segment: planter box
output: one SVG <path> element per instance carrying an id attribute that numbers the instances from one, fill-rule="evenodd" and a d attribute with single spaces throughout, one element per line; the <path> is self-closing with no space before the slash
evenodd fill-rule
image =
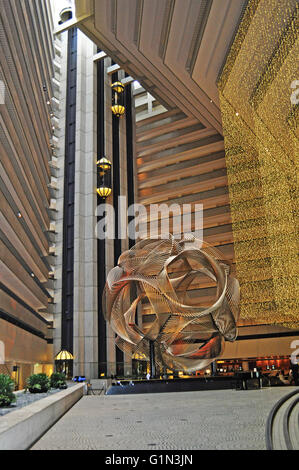
<path id="1" fill-rule="evenodd" d="M 0 450 L 24 450 L 28 449 L 62 416 L 83 396 L 84 384 L 78 384 L 54 394 L 48 397 L 35 402 L 18 410 L 13 411 L 0 418 Z"/>

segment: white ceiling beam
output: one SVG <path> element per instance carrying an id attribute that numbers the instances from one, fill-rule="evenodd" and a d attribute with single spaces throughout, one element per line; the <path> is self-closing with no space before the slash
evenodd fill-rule
<path id="1" fill-rule="evenodd" d="M 129 76 L 130 77 L 126 77 L 121 80 L 121 81 L 123 85 L 127 85 L 134 82 L 136 80 L 133 77 Z"/>
<path id="2" fill-rule="evenodd" d="M 93 61 L 96 62 L 105 58 L 108 57 L 106 53 L 103 51 L 102 51 L 98 53 L 93 56 Z"/>
<path id="3" fill-rule="evenodd" d="M 117 64 L 115 64 L 107 68 L 107 73 L 108 75 L 112 75 L 112 74 L 121 70 L 121 67 Z"/>
<path id="4" fill-rule="evenodd" d="M 53 33 L 54 35 L 54 37 L 74 27 L 77 27 L 79 24 L 94 15 L 92 14 L 87 14 L 77 18 L 73 18 L 65 22 L 61 25 L 56 28 Z"/>

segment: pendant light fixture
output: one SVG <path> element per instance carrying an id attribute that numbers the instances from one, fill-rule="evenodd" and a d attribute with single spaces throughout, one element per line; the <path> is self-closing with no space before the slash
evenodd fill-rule
<path id="1" fill-rule="evenodd" d="M 98 170 L 97 175 L 97 192 L 101 198 L 105 199 L 110 195 L 112 190 L 111 185 L 111 170 L 112 164 L 105 156 L 97 161 L 97 166 Z"/>
<path id="2" fill-rule="evenodd" d="M 124 85 L 120 82 L 118 81 L 111 84 L 112 92 L 112 104 L 111 109 L 114 115 L 119 118 L 120 117 L 125 113 L 125 108 L 123 104 L 124 98 L 123 91 L 124 93 Z"/>

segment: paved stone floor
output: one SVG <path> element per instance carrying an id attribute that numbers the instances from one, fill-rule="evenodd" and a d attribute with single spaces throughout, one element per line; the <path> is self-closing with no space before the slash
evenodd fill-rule
<path id="1" fill-rule="evenodd" d="M 292 391 L 296 387 L 276 387 L 247 391 L 225 390 L 133 395 L 105 396 L 85 396 L 44 435 L 31 449 L 36 450 L 73 450 L 180 450 L 213 449 L 218 450 L 234 449 L 253 450 L 265 449 L 265 426 L 268 415 L 274 404 L 283 396 Z"/>

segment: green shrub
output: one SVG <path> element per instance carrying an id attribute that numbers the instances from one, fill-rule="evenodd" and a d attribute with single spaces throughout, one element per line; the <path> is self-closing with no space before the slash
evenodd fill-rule
<path id="1" fill-rule="evenodd" d="M 40 384 L 38 383 L 35 384 L 30 387 L 34 392 L 38 392 L 40 393 L 42 388 Z"/>
<path id="2" fill-rule="evenodd" d="M 38 374 L 33 374 L 27 379 L 26 383 L 27 387 L 31 393 L 43 393 L 47 392 L 50 388 L 50 381 L 49 377 L 45 374 L 44 373 L 40 373 Z"/>
<path id="3" fill-rule="evenodd" d="M 13 380 L 11 379 L 9 375 L 5 374 L 0 374 L 0 407 L 7 406 L 8 406 L 13 402 L 17 399 L 16 398 L 13 392 L 14 388 L 15 385 Z"/>
<path id="4" fill-rule="evenodd" d="M 50 379 L 51 385 L 52 388 L 56 388 L 63 389 L 67 388 L 66 379 L 66 378 L 65 374 L 57 372 L 56 372 L 52 374 Z"/>
<path id="5" fill-rule="evenodd" d="M 67 387 L 67 386 L 66 382 L 62 381 L 58 381 L 57 384 L 57 388 L 62 389 L 66 389 Z"/>

